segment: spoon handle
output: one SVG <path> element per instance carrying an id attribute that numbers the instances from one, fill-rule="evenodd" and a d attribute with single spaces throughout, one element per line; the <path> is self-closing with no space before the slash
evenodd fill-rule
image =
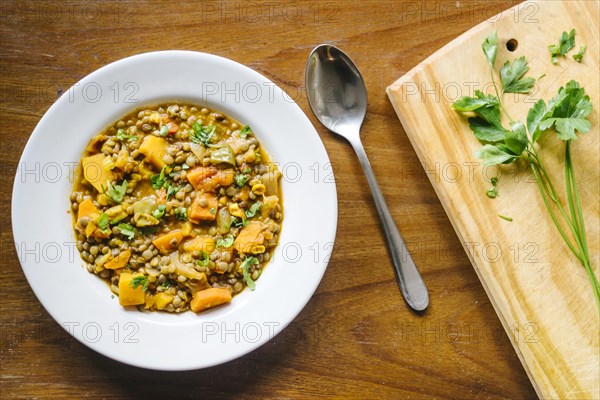
<path id="1" fill-rule="evenodd" d="M 372 193 L 381 223 L 383 227 L 389 252 L 392 258 L 396 277 L 399 286 L 405 300 L 410 307 L 417 311 L 421 311 L 427 308 L 429 301 L 428 291 L 400 234 L 377 183 L 375 176 L 360 139 L 356 139 L 350 141 L 355 151 L 362 166 Z"/>

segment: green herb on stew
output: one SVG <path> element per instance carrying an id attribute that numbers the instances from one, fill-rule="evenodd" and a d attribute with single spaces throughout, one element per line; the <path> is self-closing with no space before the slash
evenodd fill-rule
<path id="1" fill-rule="evenodd" d="M 179 207 L 174 210 L 174 214 L 177 219 L 181 221 L 185 221 L 188 219 L 187 214 L 187 209 L 184 207 Z"/>
<path id="2" fill-rule="evenodd" d="M 246 137 L 254 132 L 252 130 L 249 125 L 245 125 L 240 132 L 239 136 L 242 138 L 246 138 Z"/>
<path id="3" fill-rule="evenodd" d="M 102 213 L 99 217 L 96 222 L 99 229 L 104 233 L 108 233 L 110 232 L 109 225 L 109 218 L 107 214 L 106 213 Z"/>
<path id="4" fill-rule="evenodd" d="M 136 135 L 128 135 L 124 129 L 121 128 L 117 130 L 116 136 L 117 140 L 122 141 L 136 141 L 138 140 L 138 136 Z"/>
<path id="5" fill-rule="evenodd" d="M 219 248 L 228 248 L 232 246 L 234 242 L 234 238 L 230 235 L 224 238 L 216 240 L 216 247 Z"/>
<path id="6" fill-rule="evenodd" d="M 143 275 L 139 275 L 141 276 L 136 276 L 131 280 L 130 285 L 133 289 L 135 289 L 141 286 L 144 292 L 148 289 L 149 281 L 147 277 Z"/>
<path id="7" fill-rule="evenodd" d="M 152 216 L 158 219 L 159 219 L 165 214 L 166 206 L 163 204 L 159 205 L 158 204 L 157 209 L 156 209 L 152 212 Z"/>
<path id="8" fill-rule="evenodd" d="M 200 122 L 196 122 L 192 127 L 192 131 L 191 131 L 189 136 L 191 141 L 195 143 L 201 143 L 205 145 L 205 146 L 209 146 L 212 138 L 215 133 L 216 129 L 216 125 L 207 126 L 203 126 Z"/>
<path id="9" fill-rule="evenodd" d="M 242 272 L 243 274 L 243 278 L 245 281 L 248 287 L 253 291 L 255 290 L 255 283 L 252 278 L 250 273 L 249 270 L 252 265 L 258 265 L 259 263 L 258 259 L 256 257 L 250 256 L 245 258 L 241 265 Z"/>
<path id="10" fill-rule="evenodd" d="M 240 188 L 244 186 L 247 182 L 249 180 L 249 176 L 246 174 L 237 174 L 234 178 L 234 179 L 236 186 L 240 187 Z"/>
<path id="11" fill-rule="evenodd" d="M 123 223 L 118 225 L 119 230 L 121 234 L 125 236 L 130 240 L 134 239 L 135 233 L 135 229 L 132 225 Z"/>
<path id="12" fill-rule="evenodd" d="M 181 186 L 174 186 L 169 182 L 167 181 L 165 187 L 166 185 L 167 193 L 167 200 L 169 200 L 171 196 L 174 196 L 181 188 Z"/>
<path id="13" fill-rule="evenodd" d="M 116 185 L 118 184 L 113 185 L 107 180 L 107 188 L 104 192 L 116 203 L 121 203 L 125 195 L 129 183 L 125 180 L 120 185 Z"/>
<path id="14" fill-rule="evenodd" d="M 261 206 L 261 202 L 259 201 L 255 203 L 245 212 L 247 218 L 253 218 L 259 210 Z"/>
<path id="15" fill-rule="evenodd" d="M 209 265 L 210 261 L 209 255 L 205 252 L 202 252 L 201 255 L 201 259 L 197 260 L 197 263 L 199 266 L 206 267 Z"/>
<path id="16" fill-rule="evenodd" d="M 166 181 L 165 172 L 167 167 L 165 166 L 164 166 L 159 174 L 155 175 L 153 175 L 150 179 L 153 189 L 158 190 L 163 187 Z"/>

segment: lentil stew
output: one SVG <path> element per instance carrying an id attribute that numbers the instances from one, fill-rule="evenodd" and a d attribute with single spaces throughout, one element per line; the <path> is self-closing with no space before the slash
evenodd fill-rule
<path id="1" fill-rule="evenodd" d="M 197 312 L 229 302 L 246 287 L 254 290 L 256 281 L 271 258 L 278 241 L 283 216 L 282 201 L 279 182 L 281 174 L 260 145 L 252 129 L 219 112 L 198 106 L 170 103 L 134 111 L 91 139 L 83 154 L 70 198 L 78 249 L 88 271 L 109 282 L 111 291 L 119 297 L 120 304 L 153 311 L 182 312 L 189 310 Z"/>

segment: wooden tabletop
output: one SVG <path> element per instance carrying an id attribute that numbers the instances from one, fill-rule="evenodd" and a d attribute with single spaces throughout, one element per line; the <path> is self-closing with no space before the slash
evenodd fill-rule
<path id="1" fill-rule="evenodd" d="M 327 398 L 386 399 L 413 398 L 489 398 L 530 399 L 536 395 L 427 177 L 435 178 L 444 171 L 424 172 L 385 94 L 385 87 L 445 44 L 478 23 L 517 3 L 509 1 L 395 1 L 175 2 L 163 0 L 106 1 L 3 1 L 0 6 L 1 138 L 1 302 L 1 398 L 234 398 L 323 399 Z M 325 145 L 334 168 L 339 202 L 339 218 L 335 249 L 322 283 L 304 311 L 279 335 L 259 349 L 235 361 L 209 369 L 179 373 L 164 373 L 131 367 L 101 356 L 75 340 L 47 314 L 28 285 L 16 255 L 11 231 L 10 208 L 12 186 L 19 157 L 35 125 L 58 96 L 83 77 L 107 63 L 135 54 L 163 49 L 184 49 L 212 53 L 238 61 L 262 73 L 288 92 L 311 119 Z M 321 127 L 311 113 L 304 92 L 304 65 L 311 48 L 325 41 L 337 45 L 353 58 L 364 76 L 369 94 L 368 114 L 362 130 L 364 144 L 393 215 L 430 290 L 431 305 L 422 316 L 410 311 L 400 295 L 367 183 L 349 145 Z"/>

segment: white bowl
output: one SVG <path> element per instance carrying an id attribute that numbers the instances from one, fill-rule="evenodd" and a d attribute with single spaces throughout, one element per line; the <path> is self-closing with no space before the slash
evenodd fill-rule
<path id="1" fill-rule="evenodd" d="M 133 56 L 105 66 L 84 78 L 61 97 L 42 118 L 28 141 L 19 164 L 13 190 L 12 207 L 13 234 L 23 270 L 38 299 L 57 322 L 83 344 L 113 359 L 136 366 L 160 370 L 184 370 L 208 367 L 240 357 L 268 341 L 292 321 L 310 299 L 325 272 L 334 243 L 337 220 L 337 195 L 331 167 L 324 147 L 311 123 L 298 106 L 277 86 L 262 75 L 236 62 L 209 54 L 184 51 L 163 51 Z M 122 308 L 104 281 L 87 272 L 76 248 L 69 207 L 69 197 L 72 187 L 72 173 L 89 139 L 134 109 L 171 100 L 205 105 L 225 113 L 252 127 L 263 146 L 283 173 L 282 184 L 284 215 L 280 240 L 272 261 L 257 282 L 255 291 L 246 290 L 234 298 L 231 304 L 198 314 L 187 312 L 179 315 L 157 312 L 142 312 Z"/>

